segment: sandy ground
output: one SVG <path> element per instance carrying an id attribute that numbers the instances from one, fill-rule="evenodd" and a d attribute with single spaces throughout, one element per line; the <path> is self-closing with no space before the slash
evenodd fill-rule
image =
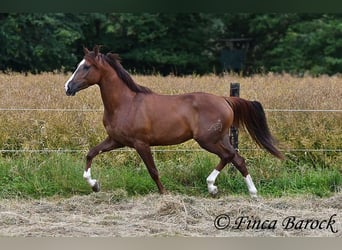
<path id="1" fill-rule="evenodd" d="M 342 232 L 342 193 L 329 198 L 321 198 L 309 196 L 293 197 L 271 199 L 261 198 L 254 200 L 247 197 L 235 197 L 201 198 L 171 194 L 162 196 L 157 194 L 135 197 L 127 197 L 124 191 L 118 191 L 114 193 L 99 193 L 62 199 L 21 200 L 23 199 L 0 200 L 0 236 L 55 237 L 74 237 L 87 236 L 91 237 L 134 236 L 220 236 L 224 237 L 245 236 L 316 236 L 342 237 Z M 222 227 L 221 231 L 215 227 L 215 221 L 217 227 Z"/>

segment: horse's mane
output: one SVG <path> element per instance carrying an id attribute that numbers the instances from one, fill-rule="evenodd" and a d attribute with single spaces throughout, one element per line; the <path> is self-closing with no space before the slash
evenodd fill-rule
<path id="1" fill-rule="evenodd" d="M 120 62 L 120 58 L 118 54 L 108 53 L 104 56 L 105 61 L 115 70 L 119 78 L 133 91 L 137 93 L 143 93 L 147 94 L 152 93 L 152 90 L 146 87 L 140 85 L 135 82 L 129 74 L 123 67 Z"/>

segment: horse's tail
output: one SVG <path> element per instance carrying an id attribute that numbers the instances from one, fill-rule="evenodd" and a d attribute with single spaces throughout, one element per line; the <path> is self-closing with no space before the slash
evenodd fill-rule
<path id="1" fill-rule="evenodd" d="M 271 134 L 268 127 L 266 118 L 264 110 L 260 102 L 256 101 L 250 101 L 237 97 L 224 97 L 228 103 L 232 108 L 234 113 L 234 117 L 233 126 L 238 127 L 242 124 L 247 130 L 250 135 L 257 144 L 279 159 L 283 159 L 284 157 L 279 150 L 275 147 L 276 141 Z"/>

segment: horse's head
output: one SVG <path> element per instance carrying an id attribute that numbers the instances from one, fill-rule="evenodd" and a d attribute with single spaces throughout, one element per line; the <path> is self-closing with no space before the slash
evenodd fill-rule
<path id="1" fill-rule="evenodd" d="M 101 55 L 99 52 L 99 46 L 95 46 L 93 51 L 89 51 L 86 47 L 84 50 L 85 55 L 83 60 L 79 63 L 76 69 L 65 85 L 65 91 L 68 96 L 73 96 L 79 91 L 83 89 L 87 88 L 92 85 L 99 83 L 101 77 L 101 73 L 98 66 L 97 62 Z"/>

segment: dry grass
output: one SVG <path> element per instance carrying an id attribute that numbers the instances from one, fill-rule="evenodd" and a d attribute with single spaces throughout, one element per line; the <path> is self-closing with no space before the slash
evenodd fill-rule
<path id="1" fill-rule="evenodd" d="M 241 82 L 241 97 L 248 99 L 260 101 L 266 109 L 342 109 L 342 80 L 341 76 L 313 78 L 309 76 L 301 78 L 293 77 L 289 75 L 276 75 L 270 74 L 250 77 L 243 77 L 236 75 L 227 75 L 220 77 L 212 75 L 199 77 L 195 76 L 179 77 L 143 76 L 137 75 L 133 77 L 138 83 L 152 88 L 155 92 L 167 94 L 176 94 L 197 91 L 202 91 L 220 95 L 229 95 L 229 83 L 234 82 Z M 106 136 L 102 124 L 102 112 L 87 112 L 1 111 L 0 116 L 2 123 L 0 130 L 0 144 L 2 148 L 23 149 L 65 148 L 80 149 L 87 149 L 101 141 Z M 0 74 L 0 108 L 19 108 L 102 109 L 102 103 L 97 87 L 92 87 L 79 93 L 73 98 L 67 97 L 64 92 L 64 84 L 69 75 L 47 73 L 39 75 L 32 75 L 24 76 L 20 74 L 14 73 L 8 75 Z M 341 149 L 342 134 L 341 130 L 342 120 L 342 113 L 278 113 L 268 112 L 269 123 L 272 131 L 282 144 L 283 149 L 300 148 L 316 148 Z M 242 148 L 255 147 L 249 141 L 242 137 Z M 194 143 L 190 143 L 191 148 Z"/>
<path id="2" fill-rule="evenodd" d="M 114 193 L 99 193 L 86 196 L 77 196 L 67 199 L 48 199 L 22 201 L 12 200 L 0 200 L 0 236 L 68 237 L 91 236 L 89 237 L 134 236 L 227 236 L 231 237 L 236 236 L 309 236 L 320 237 L 324 236 L 335 237 L 342 237 L 341 204 L 342 194 L 337 194 L 332 197 L 324 199 L 308 196 L 292 198 L 261 199 L 257 201 L 246 198 L 224 197 L 217 199 L 198 198 L 181 195 L 169 195 L 161 196 L 157 194 L 152 194 L 141 197 L 127 197 L 124 191 L 118 191 Z M 222 213 L 229 214 L 232 226 L 234 220 L 240 216 L 247 216 L 263 220 L 278 220 L 275 230 L 247 229 L 247 224 L 239 229 L 228 228 L 223 230 L 217 230 L 214 226 L 214 218 Z M 321 221 L 328 220 L 334 214 L 338 214 L 334 218 L 336 222 L 333 228 L 339 232 L 335 233 L 328 229 L 320 229 L 285 230 L 280 223 L 288 216 L 296 216 L 298 220 L 312 219 Z"/>
<path id="3" fill-rule="evenodd" d="M 260 100 L 266 108 L 307 109 L 342 109 L 342 103 L 340 99 L 342 92 L 341 86 L 342 76 L 323 76 L 314 78 L 309 76 L 301 78 L 285 75 L 267 74 L 269 75 L 257 75 L 250 77 L 243 77 L 236 75 L 227 75 L 220 77 L 214 75 L 177 77 L 169 76 L 165 77 L 159 76 L 150 76 L 134 75 L 133 78 L 140 84 L 152 88 L 156 93 L 171 94 L 176 94 L 199 91 L 207 92 L 219 95 L 229 95 L 229 83 L 238 81 L 241 85 L 241 97 L 248 99 Z M 64 83 L 71 75 L 47 73 L 36 75 L 31 75 L 25 76 L 18 73 L 13 73 L 9 74 L 0 74 L 1 103 L 1 108 L 25 107 L 40 108 L 88 108 L 101 109 L 102 105 L 98 89 L 93 87 L 78 93 L 76 97 L 72 98 L 65 96 Z"/>

